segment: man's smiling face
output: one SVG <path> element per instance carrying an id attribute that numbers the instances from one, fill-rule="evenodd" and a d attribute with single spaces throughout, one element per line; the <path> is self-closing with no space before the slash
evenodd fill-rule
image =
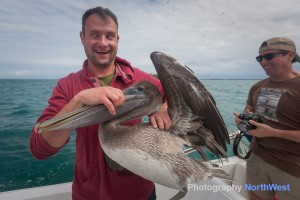
<path id="1" fill-rule="evenodd" d="M 87 20 L 84 29 L 84 33 L 80 32 L 81 41 L 84 47 L 87 58 L 89 62 L 90 67 L 93 67 L 99 69 L 105 69 L 113 65 L 117 52 L 119 36 L 118 35 L 118 29 L 116 24 L 111 17 L 107 17 L 107 20 L 106 20 L 95 14 L 92 14 Z"/>

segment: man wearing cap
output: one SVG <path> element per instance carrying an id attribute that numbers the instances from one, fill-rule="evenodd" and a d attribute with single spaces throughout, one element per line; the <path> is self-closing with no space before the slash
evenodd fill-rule
<path id="1" fill-rule="evenodd" d="M 296 51 L 296 47 L 294 43 L 291 39 L 283 37 L 277 37 L 266 40 L 262 43 L 259 49 L 259 54 L 256 58 L 269 77 L 254 84 L 250 89 L 244 112 L 257 112 L 261 117 L 263 122 L 260 123 L 250 120 L 251 124 L 258 128 L 246 132 L 250 135 L 255 136 L 251 143 L 252 151 L 251 155 L 247 162 L 247 184 L 258 186 L 256 190 L 249 191 L 249 199 L 254 200 L 273 200 L 276 194 L 280 200 L 294 200 L 300 198 L 300 102 L 300 72 L 293 69 L 292 64 L 296 62 L 300 62 L 300 58 Z M 236 117 L 236 123 L 238 124 L 240 120 Z"/>

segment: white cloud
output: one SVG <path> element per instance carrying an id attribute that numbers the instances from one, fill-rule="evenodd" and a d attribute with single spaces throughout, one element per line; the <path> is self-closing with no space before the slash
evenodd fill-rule
<path id="1" fill-rule="evenodd" d="M 276 36 L 285 36 L 293 38 L 297 45 L 300 46 L 299 0 L 290 0 L 287 4 L 286 0 L 252 0 L 248 1 L 228 0 L 213 0 L 209 1 L 195 0 L 182 1 L 178 0 L 153 1 L 147 0 L 134 0 L 128 1 L 108 0 L 104 1 L 90 0 L 86 1 L 80 0 L 76 1 L 68 0 L 55 1 L 47 0 L 27 0 L 26 2 L 19 0 L 1 1 L 0 14 L 0 78 L 17 78 L 21 77 L 28 78 L 58 78 L 69 73 L 80 69 L 85 56 L 79 37 L 79 32 L 81 28 L 81 17 L 84 11 L 91 7 L 98 6 L 109 7 L 119 18 L 120 30 L 119 56 L 129 60 L 136 66 L 147 72 L 154 72 L 149 56 L 152 51 L 158 50 L 169 54 L 177 58 L 187 65 L 202 78 L 261 78 L 265 76 L 260 66 L 255 60 L 258 47 L 263 40 Z M 27 72 L 17 76 L 18 71 Z M 299 63 L 295 67 L 299 69 Z"/>

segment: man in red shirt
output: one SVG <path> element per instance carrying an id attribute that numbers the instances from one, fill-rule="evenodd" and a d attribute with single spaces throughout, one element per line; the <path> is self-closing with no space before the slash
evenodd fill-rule
<path id="1" fill-rule="evenodd" d="M 105 9 L 101 7 L 98 7 L 87 10 L 82 17 L 82 29 L 80 36 L 87 58 L 83 64 L 83 69 L 75 73 L 72 73 L 65 77 L 59 80 L 48 102 L 50 104 L 45 109 L 37 121 L 38 123 L 69 112 L 86 105 L 91 105 L 104 104 L 113 115 L 115 112 L 115 108 L 124 102 L 124 96 L 122 90 L 141 80 L 146 80 L 156 85 L 163 95 L 162 87 L 159 80 L 148 74 L 136 68 L 132 67 L 129 62 L 116 56 L 119 38 L 118 31 L 118 22 L 116 17 L 109 9 Z M 99 125 L 93 125 L 76 129 L 76 157 L 74 177 L 72 189 L 72 198 L 75 200 L 115 200 L 139 200 L 156 199 L 154 183 L 134 174 L 127 170 L 119 171 L 113 170 L 107 165 L 108 159 L 105 155 L 99 143 L 98 134 L 98 129 Z M 30 146 L 32 154 L 39 159 L 45 159 L 56 153 L 68 142 L 72 130 L 54 131 L 44 131 L 40 136 L 33 128 L 30 139 Z M 162 129 L 170 129 L 171 123 L 169 116 L 166 110 L 167 106 L 165 102 L 159 111 L 155 113 L 150 117 L 150 121 L 153 126 Z M 131 124 L 136 123 L 141 123 L 141 119 L 130 121 Z"/>

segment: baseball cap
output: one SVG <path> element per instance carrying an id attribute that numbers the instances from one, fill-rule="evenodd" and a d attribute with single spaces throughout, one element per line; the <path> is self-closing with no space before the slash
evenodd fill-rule
<path id="1" fill-rule="evenodd" d="M 296 47 L 294 41 L 286 37 L 275 37 L 267 40 L 262 43 L 259 49 L 259 53 L 266 50 L 281 50 L 286 51 L 295 52 L 295 58 L 293 59 L 293 63 L 296 62 L 300 62 L 300 58 L 298 54 L 296 52 Z"/>

